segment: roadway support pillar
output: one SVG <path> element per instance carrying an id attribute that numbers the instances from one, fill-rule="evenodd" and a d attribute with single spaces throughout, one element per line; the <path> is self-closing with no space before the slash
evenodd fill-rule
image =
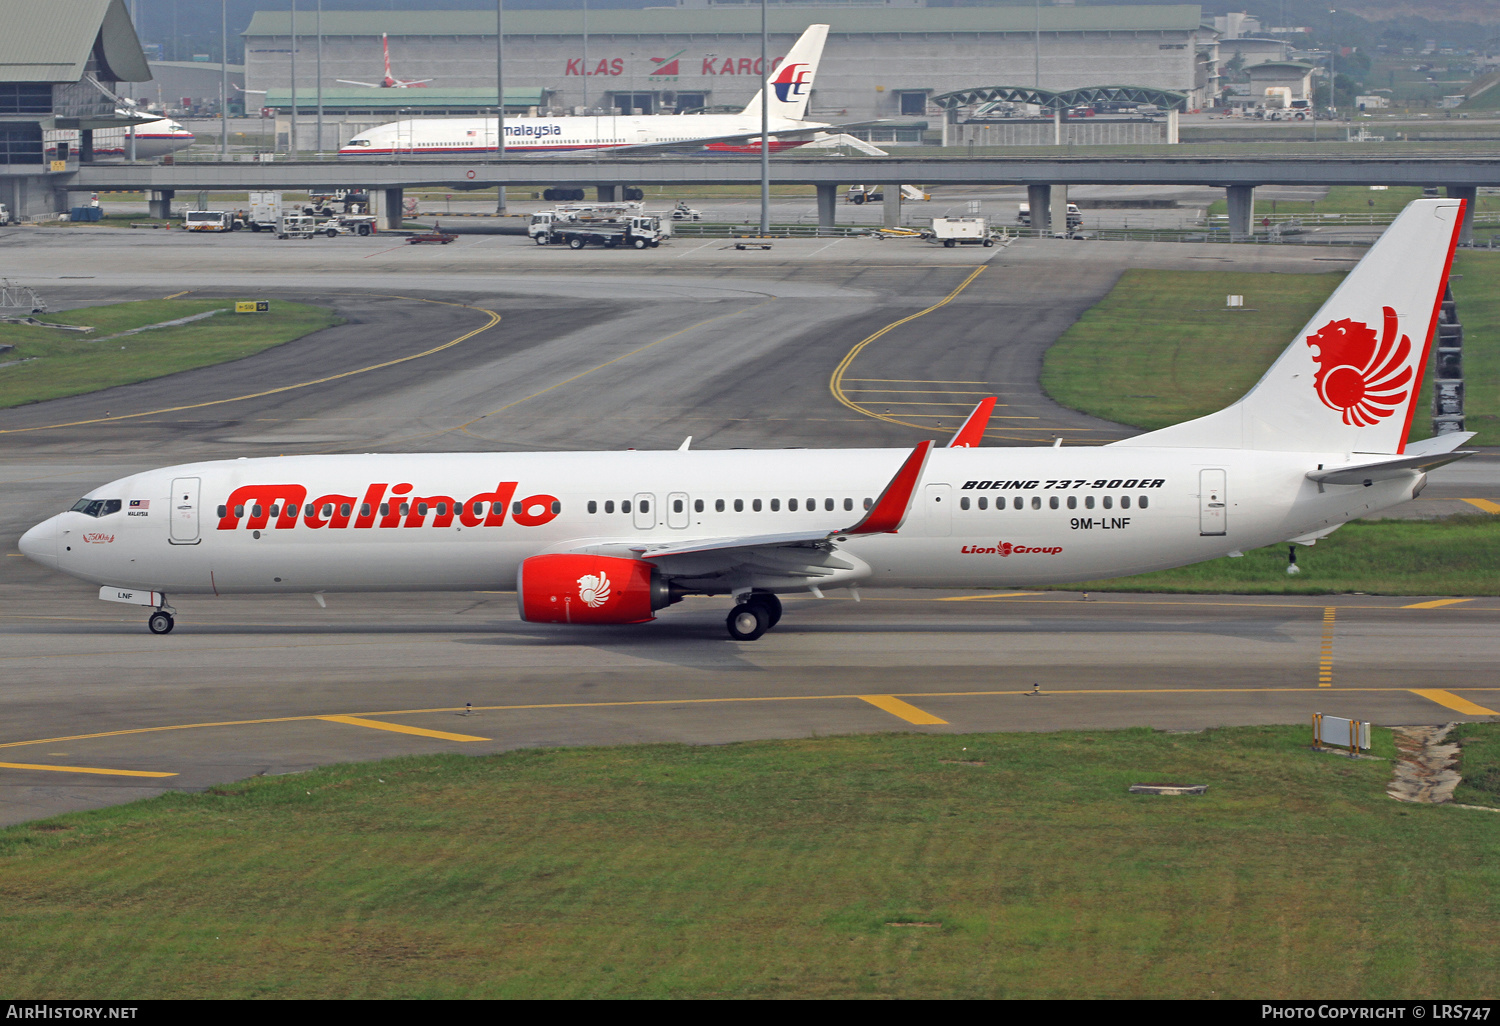
<path id="1" fill-rule="evenodd" d="M 1477 200 L 1477 187 L 1471 186 L 1446 186 L 1447 197 L 1466 200 L 1464 211 L 1464 215 L 1458 241 L 1463 245 L 1471 244 L 1473 240 L 1473 218 L 1474 210 Z"/>
<path id="2" fill-rule="evenodd" d="M 148 217 L 160 219 L 171 219 L 171 204 L 174 194 L 174 190 L 153 190 L 148 193 Z"/>
<path id="3" fill-rule="evenodd" d="M 1068 187 L 1064 185 L 1055 185 L 1051 187 L 1050 218 L 1050 224 L 1055 226 L 1052 231 L 1066 235 L 1071 234 L 1071 225 L 1068 216 Z"/>
<path id="4" fill-rule="evenodd" d="M 831 228 L 835 226 L 836 220 L 837 198 L 838 185 L 821 185 L 816 185 L 818 222 L 819 228 Z"/>
<path id="5" fill-rule="evenodd" d="M 404 188 L 387 188 L 373 191 L 372 198 L 378 205 L 379 227 L 388 230 L 402 228 L 404 219 Z"/>
<path id="6" fill-rule="evenodd" d="M 1249 239 L 1253 232 L 1254 195 L 1254 186 L 1244 185 L 1226 186 L 1229 229 L 1231 240 Z"/>
<path id="7" fill-rule="evenodd" d="M 605 185 L 601 184 L 596 187 L 596 201 L 602 203 L 612 203 L 617 201 L 617 185 Z"/>
<path id="8" fill-rule="evenodd" d="M 900 227 L 900 208 L 902 192 L 902 186 L 898 183 L 888 183 L 882 186 L 883 204 L 883 226 L 888 227 Z"/>
<path id="9" fill-rule="evenodd" d="M 94 131 L 89 129 L 82 129 L 80 133 L 79 158 L 80 163 L 90 164 L 94 162 Z"/>
<path id="10" fill-rule="evenodd" d="M 1051 197 L 1052 186 L 1044 184 L 1028 184 L 1027 189 L 1030 228 L 1044 236 L 1050 231 Z"/>

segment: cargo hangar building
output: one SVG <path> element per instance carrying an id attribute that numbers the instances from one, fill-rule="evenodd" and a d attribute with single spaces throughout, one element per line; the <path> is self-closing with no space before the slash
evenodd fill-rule
<path id="1" fill-rule="evenodd" d="M 1203 23 L 1199 5 L 991 7 L 860 6 L 852 3 L 821 6 L 773 4 L 768 18 L 772 59 L 783 55 L 809 23 L 831 25 L 809 108 L 811 119 L 920 118 L 943 115 L 931 97 L 979 85 L 1037 86 L 1053 92 L 1102 85 L 1129 85 L 1183 94 L 1188 109 L 1211 105 L 1218 97 L 1217 30 Z M 607 112 L 667 113 L 743 107 L 759 87 L 760 13 L 757 4 L 627 10 L 507 11 L 504 16 L 504 73 L 507 114 Z M 345 116 L 492 113 L 495 103 L 495 15 L 493 11 L 368 11 L 322 13 L 322 84 L 324 111 Z M 291 113 L 292 16 L 289 11 L 258 11 L 244 33 L 246 90 L 281 115 Z M 304 10 L 296 21 L 296 107 L 303 116 L 315 111 L 318 76 L 314 18 Z M 338 80 L 377 81 L 382 57 L 382 35 L 388 37 L 394 78 L 433 80 L 424 88 L 388 89 L 353 87 Z M 887 142 L 921 142 L 920 128 L 915 124 Z"/>

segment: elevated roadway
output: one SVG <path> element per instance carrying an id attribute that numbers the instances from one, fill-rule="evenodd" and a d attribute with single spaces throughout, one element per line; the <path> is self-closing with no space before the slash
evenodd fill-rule
<path id="1" fill-rule="evenodd" d="M 1479 187 L 1500 187 L 1500 156 L 1210 156 L 1005 156 L 891 157 L 827 158 L 779 157 L 769 165 L 772 183 L 816 186 L 820 224 L 833 225 L 838 187 L 846 183 L 920 183 L 924 185 L 1028 185 L 1039 228 L 1045 229 L 1054 186 L 1113 184 L 1203 186 L 1227 189 L 1231 232 L 1249 232 L 1256 185 L 1366 185 L 1446 187 L 1448 194 L 1473 200 Z M 378 193 L 392 223 L 398 216 L 403 188 L 479 189 L 500 186 L 601 186 L 753 185 L 759 182 L 759 161 L 728 158 L 599 157 L 584 158 L 515 158 L 504 161 L 304 162 L 266 163 L 210 162 L 163 165 L 96 165 L 81 167 L 63 187 L 81 191 L 148 191 L 158 203 L 168 202 L 175 191 L 301 190 L 315 184 L 365 188 Z M 888 219 L 896 224 L 899 189 L 886 189 Z"/>

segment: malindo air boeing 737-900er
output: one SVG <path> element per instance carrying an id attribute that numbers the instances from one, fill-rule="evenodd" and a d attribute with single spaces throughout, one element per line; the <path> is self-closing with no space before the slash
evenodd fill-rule
<path id="1" fill-rule="evenodd" d="M 543 154 L 606 149 L 616 153 L 643 154 L 679 149 L 759 154 L 763 102 L 768 102 L 768 149 L 773 153 L 811 142 L 824 130 L 854 127 L 804 120 L 829 25 L 810 25 L 768 77 L 771 95 L 768 101 L 758 92 L 740 114 L 710 115 L 607 115 L 546 118 L 508 118 L 504 121 L 506 154 Z M 340 158 L 458 158 L 496 153 L 496 118 L 428 118 L 404 120 L 376 127 L 351 138 L 339 151 Z"/>
<path id="2" fill-rule="evenodd" d="M 880 587 L 991 588 L 1074 582 L 1176 567 L 1282 541 L 1311 544 L 1350 520 L 1408 500 L 1422 490 L 1427 469 L 1461 458 L 1469 432 L 1407 441 L 1463 213 L 1461 200 L 1413 201 L 1252 389 L 1239 402 L 1211 415 L 1100 447 L 988 447 L 980 444 L 995 398 L 985 399 L 945 448 L 925 440 L 911 449 L 662 451 L 295 456 L 195 463 L 135 474 L 102 486 L 22 536 L 21 551 L 37 562 L 101 586 L 100 598 L 152 607 L 148 627 L 161 635 L 174 627 L 168 595 L 406 591 L 516 588 L 520 617 L 533 623 L 642 624 L 686 594 L 732 596 L 726 627 L 734 640 L 756 640 L 781 617 L 780 594 Z"/>

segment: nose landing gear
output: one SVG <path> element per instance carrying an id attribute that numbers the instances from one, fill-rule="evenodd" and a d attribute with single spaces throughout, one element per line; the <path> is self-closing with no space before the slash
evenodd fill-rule
<path id="1" fill-rule="evenodd" d="M 162 594 L 160 606 L 151 615 L 148 619 L 148 628 L 152 634 L 163 635 L 170 633 L 175 626 L 174 609 L 167 603 L 166 596 Z"/>
<path id="2" fill-rule="evenodd" d="M 779 622 L 782 614 L 782 604 L 773 592 L 752 592 L 744 601 L 734 606 L 726 620 L 726 627 L 731 638 L 738 641 L 755 641 Z"/>

